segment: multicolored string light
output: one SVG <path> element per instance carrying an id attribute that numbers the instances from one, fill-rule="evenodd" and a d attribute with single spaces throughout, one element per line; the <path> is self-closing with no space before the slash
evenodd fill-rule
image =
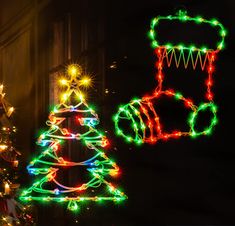
<path id="1" fill-rule="evenodd" d="M 114 121 L 117 135 L 119 135 L 125 138 L 127 142 L 133 142 L 137 144 L 148 143 L 154 143 L 162 139 L 177 138 L 183 136 L 189 136 L 193 137 L 201 135 L 207 135 L 211 134 L 212 130 L 217 123 L 217 107 L 213 101 L 214 95 L 212 91 L 213 81 L 214 66 L 217 53 L 224 47 L 224 39 L 226 35 L 226 31 L 221 23 L 215 19 L 207 20 L 201 17 L 190 17 L 184 12 L 180 11 L 176 16 L 160 16 L 152 20 L 151 23 L 149 35 L 158 60 L 156 63 L 157 72 L 156 77 L 158 84 L 153 93 L 148 96 L 133 100 L 129 103 L 120 107 L 118 111 L 114 116 Z M 190 46 L 179 44 L 172 44 L 168 43 L 160 44 L 157 39 L 156 28 L 161 20 L 185 22 L 191 21 L 199 24 L 204 23 L 212 26 L 218 28 L 219 34 L 221 38 L 216 48 L 216 49 L 194 46 Z M 170 67 L 174 62 L 177 68 L 181 65 L 183 65 L 185 69 L 191 64 L 194 70 L 198 64 L 202 71 L 206 69 L 207 74 L 205 98 L 207 102 L 203 103 L 198 106 L 189 98 L 184 97 L 181 93 L 172 89 L 163 89 L 164 74 L 163 71 L 164 66 Z M 172 97 L 181 102 L 191 111 L 188 123 L 189 128 L 188 131 L 184 131 L 174 130 L 169 133 L 165 132 L 161 123 L 161 119 L 157 113 L 157 108 L 153 103 L 163 96 Z M 212 115 L 212 118 L 208 126 L 202 130 L 196 129 L 198 115 L 203 111 L 210 111 Z M 130 123 L 129 131 L 122 125 L 126 122 Z"/>
<path id="2" fill-rule="evenodd" d="M 15 147 L 14 136 L 16 132 L 16 127 L 12 125 L 12 116 L 14 112 L 14 108 L 5 98 L 4 87 L 1 83 L 0 88 L 0 226 L 27 225 L 34 225 L 35 218 L 35 214 L 29 211 L 34 208 L 31 205 L 23 206 L 16 200 L 20 184 L 18 184 L 19 176 L 18 172 L 19 158 L 21 154 Z"/>
<path id="3" fill-rule="evenodd" d="M 5 94 L 3 91 L 4 86 L 1 83 L 0 88 L 0 160 L 4 160 L 4 164 L 0 162 L 0 198 L 4 193 L 2 195 L 1 188 L 5 187 L 8 192 L 7 193 L 9 194 L 11 190 L 11 185 L 13 185 L 13 181 L 15 181 L 16 177 L 16 170 L 18 166 L 18 157 L 22 154 L 14 147 L 12 139 L 13 138 L 15 133 L 16 133 L 16 127 L 12 125 L 11 118 L 12 114 L 14 111 L 14 107 L 11 106 L 5 98 Z"/>
<path id="4" fill-rule="evenodd" d="M 60 80 L 61 84 L 68 88 L 62 95 L 62 102 L 51 111 L 47 124 L 49 128 L 47 131 L 41 134 L 37 143 L 45 149 L 38 157 L 32 160 L 28 166 L 28 172 L 41 178 L 32 184 L 28 189 L 24 190 L 21 196 L 21 200 L 26 201 L 40 201 L 49 202 L 68 203 L 68 209 L 75 211 L 79 209 L 79 205 L 91 201 L 96 202 L 109 201 L 120 202 L 127 198 L 125 194 L 114 186 L 112 183 L 108 182 L 105 178 L 109 176 L 113 177 L 119 175 L 119 168 L 116 163 L 108 158 L 103 149 L 108 145 L 108 141 L 106 137 L 95 128 L 99 121 L 98 117 L 94 110 L 88 106 L 80 87 L 90 85 L 90 77 L 82 76 L 82 71 L 81 66 L 72 64 L 68 66 L 67 73 L 67 77 Z M 81 184 L 76 187 L 67 186 L 58 181 L 57 173 L 64 168 L 85 166 L 90 176 L 90 180 Z M 77 162 L 70 160 L 65 160 L 61 154 L 61 150 L 68 142 L 72 140 L 83 143 L 95 155 L 85 161 Z M 73 131 L 61 124 L 72 117 L 75 117 L 78 128 L 84 127 L 83 132 Z M 90 192 L 104 184 L 105 190 L 101 195 L 95 195 Z M 52 188 L 47 188 L 48 183 Z M 71 150 L 75 152 L 80 150 Z"/>

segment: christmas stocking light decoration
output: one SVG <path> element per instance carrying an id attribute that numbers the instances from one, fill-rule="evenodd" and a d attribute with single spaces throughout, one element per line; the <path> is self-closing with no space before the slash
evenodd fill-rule
<path id="1" fill-rule="evenodd" d="M 133 142 L 137 144 L 148 143 L 155 143 L 159 140 L 163 139 L 176 138 L 183 136 L 189 136 L 193 137 L 201 135 L 206 135 L 210 134 L 217 123 L 217 107 L 213 100 L 214 96 L 212 92 L 214 67 L 217 53 L 224 47 L 224 39 L 226 35 L 226 31 L 221 23 L 215 19 L 209 20 L 199 17 L 191 17 L 186 14 L 186 12 L 179 11 L 177 15 L 161 16 L 154 18 L 151 22 L 151 27 L 149 32 L 149 36 L 157 58 L 156 66 L 157 70 L 156 77 L 158 84 L 154 91 L 148 96 L 138 99 L 134 99 L 129 103 L 120 107 L 114 118 L 115 126 L 117 135 L 124 137 L 129 142 Z M 215 49 L 200 48 L 199 46 L 190 46 L 179 44 L 168 44 L 170 43 L 161 44 L 158 40 L 158 35 L 156 31 L 161 21 L 176 21 L 184 23 L 189 22 L 193 23 L 209 25 L 213 27 L 219 32 L 220 40 Z M 206 70 L 207 76 L 205 87 L 206 101 L 199 105 L 196 105 L 193 100 L 183 96 L 180 92 L 170 89 L 164 88 L 163 83 L 164 79 L 163 70 L 166 66 L 170 67 L 174 63 L 177 68 L 182 64 L 186 70 L 190 63 L 195 71 L 197 65 L 203 70 Z M 184 103 L 190 110 L 190 116 L 188 122 L 189 128 L 187 131 L 171 130 L 175 132 L 165 132 L 161 123 L 161 119 L 158 114 L 158 109 L 153 103 L 163 96 L 171 97 Z M 211 112 L 211 119 L 206 128 L 200 130 L 196 128 L 197 121 L 198 117 L 203 111 L 207 111 Z M 130 123 L 131 132 L 122 127 L 124 121 Z"/>
<path id="2" fill-rule="evenodd" d="M 103 149 L 108 145 L 108 139 L 95 128 L 99 122 L 98 116 L 92 108 L 88 106 L 81 88 L 89 85 L 90 81 L 89 77 L 83 75 L 80 65 L 73 64 L 68 66 L 66 77 L 60 80 L 61 84 L 66 87 L 66 91 L 62 95 L 62 99 L 60 104 L 56 105 L 50 114 L 47 123 L 49 129 L 45 132 L 41 134 L 38 140 L 38 144 L 44 149 L 37 157 L 32 160 L 28 166 L 28 173 L 35 175 L 38 179 L 28 189 L 24 190 L 21 196 L 21 200 L 26 201 L 35 201 L 67 203 L 69 210 L 74 211 L 78 210 L 80 205 L 89 202 L 99 202 L 110 201 L 119 202 L 127 198 L 124 193 L 119 190 L 111 183 L 107 180 L 119 174 L 119 168 L 114 161 L 110 160 Z M 71 186 L 64 184 L 65 174 L 63 177 L 56 175 L 66 170 L 74 168 L 75 166 L 77 170 L 75 174 L 83 176 L 82 180 L 77 182 L 78 186 Z M 68 157 L 68 146 L 74 154 L 81 154 L 85 155 L 85 160 L 81 161 L 73 161 L 70 157 L 65 158 L 65 153 Z M 80 168 L 85 169 L 87 178 L 80 174 Z M 79 150 L 79 147 L 86 150 Z M 80 146 L 75 144 L 80 143 Z"/>

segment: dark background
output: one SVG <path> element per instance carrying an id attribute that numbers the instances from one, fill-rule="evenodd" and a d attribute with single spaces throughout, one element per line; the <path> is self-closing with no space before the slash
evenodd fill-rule
<path id="1" fill-rule="evenodd" d="M 145 1 L 47 1 L 40 12 L 33 12 L 33 19 L 37 14 L 37 21 L 32 25 L 37 27 L 37 33 L 31 41 L 32 50 L 38 51 L 29 65 L 31 70 L 37 69 L 35 74 L 32 78 L 35 97 L 31 101 L 34 107 L 31 111 L 32 119 L 31 129 L 24 141 L 20 140 L 24 135 L 23 126 L 30 126 L 26 119 L 15 118 L 16 124 L 21 120 L 18 147 L 27 151 L 23 152 L 22 165 L 22 175 L 26 175 L 22 181 L 22 187 L 31 182 L 31 178 L 27 176 L 24 166 L 35 152 L 35 143 L 38 130 L 45 126 L 49 107 L 49 76 L 70 61 L 81 63 L 95 76 L 95 88 L 90 91 L 90 97 L 88 101 L 94 104 L 101 120 L 100 128 L 106 132 L 111 142 L 111 146 L 108 155 L 113 157 L 121 169 L 120 179 L 117 183 L 127 194 L 128 200 L 119 205 L 106 204 L 98 205 L 91 205 L 82 209 L 78 215 L 71 214 L 62 207 L 55 204 L 49 205 L 36 204 L 40 226 L 53 225 L 115 226 L 156 225 L 235 225 L 234 215 L 235 191 L 234 179 L 235 163 L 233 129 L 234 77 L 233 66 L 235 58 L 233 54 L 235 48 L 234 39 L 235 4 L 233 0 L 215 1 L 169 1 L 165 0 Z M 141 96 L 152 91 L 156 85 L 154 64 L 156 60 L 147 35 L 151 18 L 160 15 L 174 14 L 180 8 L 186 9 L 191 16 L 201 15 L 205 18 L 216 18 L 224 25 L 228 32 L 225 49 L 219 53 L 216 65 L 216 70 L 214 78 L 215 84 L 213 90 L 215 94 L 215 101 L 219 108 L 218 114 L 219 122 L 211 136 L 192 139 L 187 137 L 165 142 L 161 141 L 154 145 L 145 144 L 139 147 L 127 143 L 115 135 L 112 117 L 116 112 L 120 103 L 128 103 L 132 97 Z M 54 66 L 49 59 L 53 40 L 52 24 L 59 21 L 66 21 L 67 14 L 71 15 L 71 57 L 63 56 L 60 64 Z M 182 89 L 191 96 L 199 94 L 203 96 L 201 86 L 196 90 L 195 85 L 199 79 L 201 83 L 196 85 L 203 85 L 205 78 L 203 73 L 199 70 L 195 77 L 191 69 L 185 70 L 173 68 L 169 71 L 164 71 L 167 78 L 175 79 L 172 84 Z M 175 113 L 175 109 L 165 103 L 163 107 L 163 114 L 170 114 L 165 123 L 169 126 L 180 118 L 180 113 Z M 6 12 L 15 4 L 9 5 L 4 1 L 2 2 L 8 7 L 0 9 Z M 20 112 L 20 106 L 15 99 L 13 94 L 8 94 L 14 101 Z M 188 37 L 193 31 L 188 30 L 184 37 Z M 86 48 L 82 48 L 83 42 L 88 42 Z M 204 38 L 211 40 L 208 33 Z M 13 90 L 8 81 L 8 88 Z M 39 7 L 33 4 L 32 9 Z M 198 41 L 203 38 L 199 34 Z M 202 101 L 198 96 L 198 104 Z M 2 79 L 7 80 L 5 74 Z M 185 121 L 178 121 L 179 125 Z M 86 23 L 85 33 L 83 27 Z M 184 78 L 180 77 L 182 71 Z M 35 1 L 39 5 L 41 1 Z M 7 67 L 1 64 L 1 68 Z M 190 81 L 189 76 L 193 75 Z"/>

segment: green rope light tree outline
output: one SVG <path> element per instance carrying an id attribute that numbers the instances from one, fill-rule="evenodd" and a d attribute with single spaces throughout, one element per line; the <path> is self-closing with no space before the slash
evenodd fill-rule
<path id="1" fill-rule="evenodd" d="M 79 87 L 79 86 L 85 84 L 81 77 L 80 68 L 78 65 L 69 65 L 67 71 L 69 79 L 62 79 L 61 82 L 67 88 L 65 92 L 62 96 L 62 101 L 56 105 L 49 115 L 49 119 L 46 123 L 49 127 L 49 129 L 41 134 L 38 139 L 37 144 L 45 148 L 45 150 L 30 162 L 27 168 L 29 173 L 40 177 L 38 181 L 33 182 L 31 186 L 23 191 L 20 197 L 21 201 L 36 201 L 66 203 L 69 210 L 76 212 L 79 210 L 80 203 L 84 203 L 86 201 L 98 202 L 107 201 L 119 202 L 127 199 L 127 196 L 105 179 L 105 175 L 116 176 L 119 172 L 119 168 L 116 163 L 108 158 L 103 149 L 103 148 L 109 144 L 107 138 L 95 128 L 99 121 L 98 116 L 93 109 L 89 107 Z M 57 171 L 62 169 L 57 167 L 72 167 L 75 166 L 86 166 L 88 171 L 92 178 L 87 182 L 75 187 L 67 186 L 60 183 L 56 178 Z M 70 140 L 74 140 L 79 141 L 90 150 L 94 150 L 94 156 L 82 162 L 77 162 L 64 160 L 59 151 L 64 142 Z M 83 133 L 78 132 L 74 133 L 71 132 L 65 127 L 61 123 L 69 117 L 63 116 L 58 116 L 62 113 L 75 113 L 80 126 L 84 126 L 88 130 Z M 106 187 L 108 195 L 97 195 L 79 194 L 89 188 L 97 188 L 102 184 Z M 56 188 L 52 189 L 45 188 L 45 183 L 53 183 Z M 67 103 L 67 101 L 72 99 L 73 94 L 76 98 L 75 104 Z M 37 164 L 43 164 L 44 167 L 37 167 Z M 43 160 L 46 156 L 50 160 Z M 36 191 L 36 195 L 31 193 Z M 90 117 L 87 116 L 88 112 Z"/>

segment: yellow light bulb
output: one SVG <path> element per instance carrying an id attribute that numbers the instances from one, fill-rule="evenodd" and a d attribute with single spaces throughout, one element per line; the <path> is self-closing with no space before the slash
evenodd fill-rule
<path id="1" fill-rule="evenodd" d="M 79 98 L 80 100 L 84 100 L 85 98 L 84 94 L 80 92 L 79 94 Z"/>
<path id="2" fill-rule="evenodd" d="M 60 98 L 64 101 L 66 101 L 68 99 L 68 95 L 69 94 L 65 93 L 61 95 L 63 96 Z"/>
<path id="3" fill-rule="evenodd" d="M 87 77 L 83 77 L 80 81 L 80 84 L 87 87 L 91 85 L 91 78 Z"/>
<path id="4" fill-rule="evenodd" d="M 10 117 L 14 110 L 14 107 L 10 107 L 9 109 L 8 107 L 8 111 L 6 113 L 8 117 Z"/>
<path id="5" fill-rule="evenodd" d="M 68 66 L 67 73 L 72 76 L 76 76 L 81 74 L 81 69 L 78 65 L 72 64 Z"/>
<path id="6" fill-rule="evenodd" d="M 63 78 L 64 79 L 60 79 L 60 81 L 59 81 L 61 85 L 67 85 L 68 81 L 67 80 Z"/>
<path id="7" fill-rule="evenodd" d="M 0 144 L 0 153 L 8 148 L 8 146 L 4 144 Z"/>
<path id="8" fill-rule="evenodd" d="M 8 183 L 6 181 L 5 186 L 5 193 L 6 195 L 10 194 L 10 187 Z"/>

